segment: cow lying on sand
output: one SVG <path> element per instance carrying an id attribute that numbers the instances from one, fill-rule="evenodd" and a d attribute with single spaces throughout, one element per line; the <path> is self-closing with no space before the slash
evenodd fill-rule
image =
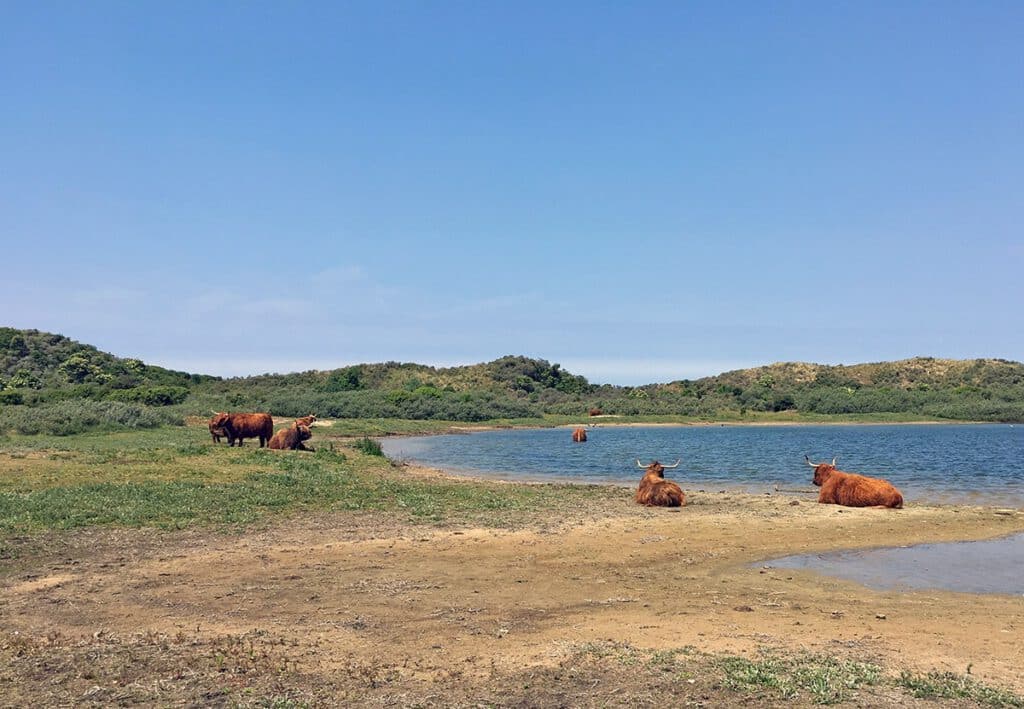
<path id="1" fill-rule="evenodd" d="M 835 466 L 837 459 L 833 458 L 832 463 L 814 463 L 805 455 L 806 462 L 814 468 L 813 484 L 821 488 L 818 503 L 857 507 L 870 507 L 903 508 L 903 498 L 899 490 L 886 480 L 859 475 L 838 470 Z"/>
<path id="2" fill-rule="evenodd" d="M 585 429 L 581 427 L 578 427 L 573 430 L 572 437 L 573 442 L 587 442 L 587 434 Z"/>
<path id="3" fill-rule="evenodd" d="M 311 438 L 311 432 L 309 427 L 296 422 L 291 425 L 276 432 L 270 440 L 269 445 L 269 449 L 290 450 L 297 450 L 314 451 L 314 449 L 305 446 L 302 442 Z"/>
<path id="4" fill-rule="evenodd" d="M 214 429 L 220 429 L 227 438 L 229 446 L 234 446 L 237 441 L 240 448 L 245 438 L 258 438 L 261 448 L 273 437 L 273 419 L 269 413 L 217 413 L 209 422 L 211 433 L 216 443 L 218 434 L 214 433 Z"/>
<path id="5" fill-rule="evenodd" d="M 650 463 L 645 469 L 645 473 L 641 480 L 634 500 L 639 504 L 650 506 L 680 507 L 686 504 L 685 495 L 679 486 L 675 483 L 664 479 L 664 469 L 669 468 L 676 468 L 679 464 L 678 460 L 674 465 L 664 466 L 655 460 Z M 637 466 L 644 470 L 643 465 L 637 460 Z"/>

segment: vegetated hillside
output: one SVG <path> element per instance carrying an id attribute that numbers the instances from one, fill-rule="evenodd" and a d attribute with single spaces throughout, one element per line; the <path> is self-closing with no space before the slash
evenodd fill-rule
<path id="1" fill-rule="evenodd" d="M 1019 421 L 1024 417 L 1024 364 L 998 359 L 952 360 L 919 357 L 900 361 L 850 365 L 822 365 L 803 363 L 778 363 L 762 367 L 728 372 L 701 380 L 703 388 L 733 399 L 740 409 L 776 411 L 791 409 L 822 414 L 912 413 L 941 418 L 972 420 Z"/>
<path id="2" fill-rule="evenodd" d="M 210 404 L 205 410 L 225 406 L 229 408 L 257 408 L 283 415 L 298 415 L 313 412 L 320 416 L 352 418 L 400 418 L 475 421 L 508 418 L 535 418 L 543 416 L 554 403 L 567 403 L 577 414 L 583 397 L 595 388 L 582 377 L 573 375 L 544 360 L 509 356 L 488 363 L 448 368 L 394 362 L 356 365 L 336 370 L 283 375 L 267 375 L 210 382 L 195 388 L 195 401 Z"/>
<path id="3" fill-rule="evenodd" d="M 91 428 L 153 425 L 219 410 L 264 410 L 283 417 L 312 413 L 329 418 L 387 418 L 465 421 L 536 418 L 548 415 L 583 417 L 593 408 L 612 415 L 655 415 L 739 419 L 756 412 L 789 412 L 802 415 L 848 415 L 871 414 L 963 420 L 1024 421 L 1024 364 L 995 359 L 951 360 L 920 358 L 883 363 L 832 366 L 802 363 L 780 363 L 703 378 L 635 387 L 596 385 L 545 360 L 511 355 L 487 363 L 449 368 L 394 362 L 355 365 L 334 370 L 223 379 L 168 370 L 109 355 L 59 335 L 0 327 L 0 406 L 0 431 L 68 433 Z"/>
<path id="4" fill-rule="evenodd" d="M 155 404 L 181 403 L 188 394 L 190 385 L 211 378 L 174 371 L 146 364 L 137 359 L 123 359 L 57 334 L 0 327 L 0 403 L 34 403 L 73 398 L 107 399 Z"/>
<path id="5" fill-rule="evenodd" d="M 0 327 L 0 434 L 12 430 L 28 434 L 41 433 L 70 434 L 92 429 L 149 427 L 182 422 L 182 414 L 169 408 L 188 399 L 192 386 L 209 378 L 147 365 L 136 359 L 122 359 L 57 334 Z"/>

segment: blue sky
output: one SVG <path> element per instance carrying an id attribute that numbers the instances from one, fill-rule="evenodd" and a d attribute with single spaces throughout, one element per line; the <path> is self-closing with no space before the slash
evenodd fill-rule
<path id="1" fill-rule="evenodd" d="M 1024 358 L 1024 5 L 1017 2 L 824 3 L 518 2 L 261 3 L 15 2 L 0 5 L 0 238 L 4 260 L 0 282 L 0 324 L 54 331 L 114 353 L 180 369 L 226 375 L 332 368 L 358 362 L 397 360 L 445 366 L 521 354 L 549 359 L 596 382 L 630 384 L 688 378 L 777 361 L 850 363 L 924 356 Z"/>

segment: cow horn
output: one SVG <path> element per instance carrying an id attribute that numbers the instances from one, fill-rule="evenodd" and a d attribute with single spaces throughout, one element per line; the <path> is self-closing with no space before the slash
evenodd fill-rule
<path id="1" fill-rule="evenodd" d="M 663 467 L 669 469 L 678 467 L 681 461 L 681 459 L 677 459 L 676 463 L 672 465 L 663 465 Z"/>
<path id="2" fill-rule="evenodd" d="M 641 463 L 639 459 L 637 459 L 636 462 L 638 467 L 642 469 L 643 469 L 647 468 Z"/>
<path id="3" fill-rule="evenodd" d="M 817 467 L 809 458 L 809 457 L 806 453 L 805 455 L 805 459 L 808 465 L 812 467 Z"/>
<path id="4" fill-rule="evenodd" d="M 835 467 L 838 459 L 837 457 L 834 457 L 831 464 L 834 468 Z"/>

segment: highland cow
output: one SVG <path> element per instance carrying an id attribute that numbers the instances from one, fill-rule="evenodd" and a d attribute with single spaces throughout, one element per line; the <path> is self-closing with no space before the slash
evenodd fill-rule
<path id="1" fill-rule="evenodd" d="M 578 427 L 573 430 L 572 437 L 573 442 L 587 442 L 587 435 L 586 430 L 582 427 Z"/>
<path id="2" fill-rule="evenodd" d="M 237 441 L 240 448 L 245 438 L 259 438 L 260 447 L 264 447 L 273 435 L 273 419 L 269 413 L 218 413 L 210 420 L 211 434 L 214 428 L 223 429 L 223 435 L 227 436 L 229 446 L 234 446 Z"/>
<path id="3" fill-rule="evenodd" d="M 309 427 L 313 425 L 317 418 L 314 414 L 309 414 L 309 415 L 301 417 L 295 419 L 294 423 Z"/>
<path id="4" fill-rule="evenodd" d="M 639 504 L 650 506 L 680 507 L 686 505 L 686 498 L 681 488 L 675 483 L 664 479 L 664 469 L 678 467 L 679 461 L 670 466 L 664 466 L 655 460 L 645 467 L 645 473 L 641 480 L 635 496 L 635 501 Z M 644 470 L 643 465 L 637 460 L 637 466 Z"/>
<path id="5" fill-rule="evenodd" d="M 302 442 L 311 438 L 312 435 L 309 427 L 296 422 L 290 426 L 280 430 L 270 439 L 269 446 L 270 449 L 286 450 L 297 450 L 314 451 L 314 449 L 305 446 Z"/>
<path id="6" fill-rule="evenodd" d="M 217 417 L 216 416 L 209 421 L 209 429 L 213 443 L 219 443 L 222 437 L 226 437 L 227 435 L 225 430 L 216 424 Z"/>
<path id="7" fill-rule="evenodd" d="M 886 480 L 840 471 L 835 467 L 837 459 L 833 458 L 832 463 L 814 463 L 805 455 L 806 462 L 814 468 L 813 484 L 821 487 L 818 503 L 857 507 L 903 508 L 903 498 L 899 490 Z"/>

